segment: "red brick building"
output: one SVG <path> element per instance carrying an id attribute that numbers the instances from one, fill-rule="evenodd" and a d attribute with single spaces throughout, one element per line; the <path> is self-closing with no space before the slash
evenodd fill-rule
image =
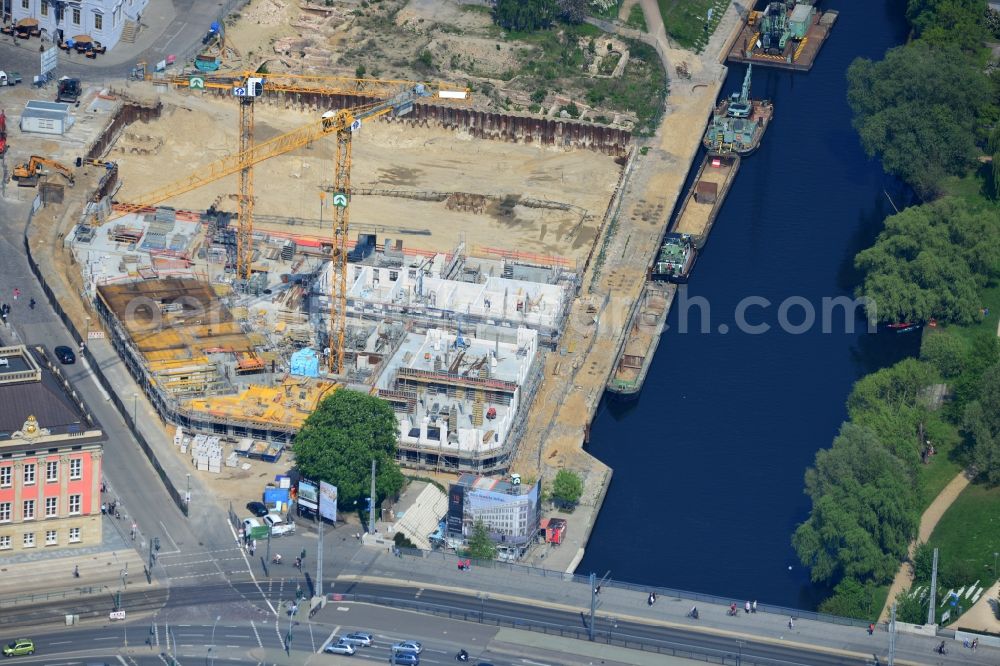
<path id="1" fill-rule="evenodd" d="M 5 554 L 40 549 L 71 548 L 101 543 L 101 468 L 104 434 L 84 404 L 61 376 L 60 370 L 39 350 L 19 347 L 0 347 L 0 562 Z"/>

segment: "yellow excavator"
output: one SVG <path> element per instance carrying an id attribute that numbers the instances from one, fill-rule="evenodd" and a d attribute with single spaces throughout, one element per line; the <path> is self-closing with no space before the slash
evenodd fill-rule
<path id="1" fill-rule="evenodd" d="M 13 170 L 12 179 L 18 182 L 18 186 L 28 187 L 32 187 L 36 186 L 40 176 L 43 175 L 42 166 L 48 167 L 58 173 L 65 177 L 71 187 L 74 185 L 75 178 L 71 170 L 67 167 L 56 161 L 39 156 L 31 156 L 29 162 L 16 166 Z"/>

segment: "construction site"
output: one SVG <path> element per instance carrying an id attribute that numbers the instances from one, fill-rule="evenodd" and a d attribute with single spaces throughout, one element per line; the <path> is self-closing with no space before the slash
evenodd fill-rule
<path id="1" fill-rule="evenodd" d="M 108 338 L 163 419 L 187 434 L 222 438 L 215 459 L 247 438 L 275 461 L 322 398 L 343 387 L 378 394 L 392 403 L 399 420 L 400 461 L 410 467 L 444 471 L 500 472 L 508 469 L 542 372 L 544 351 L 555 350 L 623 169 L 623 160 L 589 145 L 575 146 L 571 132 L 560 143 L 478 139 L 460 128 L 398 113 L 397 83 L 364 99 L 388 98 L 383 114 L 347 95 L 336 108 L 324 89 L 304 91 L 294 79 L 295 93 L 253 99 L 252 142 L 246 145 L 246 107 L 212 90 L 190 90 L 185 79 L 173 77 L 96 94 L 106 111 L 143 118 L 131 123 L 113 121 L 89 149 L 112 167 L 61 238 Z M 58 193 L 50 178 L 41 184 L 49 200 Z M 183 164 L 190 173 L 163 170 L 162 164 Z M 346 162 L 341 151 L 345 133 L 351 144 Z M 419 91 L 417 100 L 442 93 Z"/>

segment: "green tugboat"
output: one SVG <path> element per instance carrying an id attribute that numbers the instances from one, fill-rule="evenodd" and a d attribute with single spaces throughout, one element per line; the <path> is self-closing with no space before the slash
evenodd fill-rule
<path id="1" fill-rule="evenodd" d="M 752 73 L 752 64 L 748 65 L 741 92 L 722 100 L 715 110 L 703 140 L 703 144 L 710 154 L 716 156 L 736 155 L 747 156 L 753 153 L 759 146 L 764 133 L 773 115 L 773 106 L 771 101 L 750 100 L 750 85 Z"/>

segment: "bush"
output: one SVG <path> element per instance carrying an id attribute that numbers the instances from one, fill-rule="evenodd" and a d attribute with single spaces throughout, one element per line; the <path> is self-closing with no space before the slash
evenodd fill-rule
<path id="1" fill-rule="evenodd" d="M 582 479 L 576 472 L 566 469 L 560 469 L 553 482 L 552 493 L 553 500 L 565 505 L 573 506 L 577 504 L 582 495 L 583 487 Z"/>

